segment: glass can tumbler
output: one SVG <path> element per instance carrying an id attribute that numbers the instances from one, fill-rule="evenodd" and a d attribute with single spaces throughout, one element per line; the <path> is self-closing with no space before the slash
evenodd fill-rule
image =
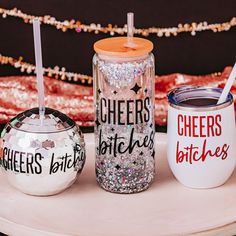
<path id="1" fill-rule="evenodd" d="M 168 95 L 169 104 L 168 111 L 168 143 L 167 154 L 170 167 L 175 177 L 185 186 L 193 188 L 211 188 L 219 186 L 225 183 L 231 175 L 235 167 L 236 159 L 236 149 L 235 142 L 236 134 L 234 106 L 232 93 L 228 95 L 227 99 L 224 103 L 216 104 L 223 90 L 219 88 L 188 86 L 172 90 Z"/>
<path id="2" fill-rule="evenodd" d="M 154 177 L 155 171 L 155 161 L 154 138 L 155 133 L 154 112 L 154 58 L 152 53 L 153 45 L 150 41 L 139 38 L 133 38 L 131 46 L 127 44 L 127 37 L 115 37 L 101 40 L 95 43 L 94 48 L 96 52 L 93 59 L 94 98 L 95 106 L 95 128 L 96 160 L 96 175 L 97 181 L 102 188 L 108 191 L 118 193 L 133 193 L 142 191 L 148 188 Z"/>

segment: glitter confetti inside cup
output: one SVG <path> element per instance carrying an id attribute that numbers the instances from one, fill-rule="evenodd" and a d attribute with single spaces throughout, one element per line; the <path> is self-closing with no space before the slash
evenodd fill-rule
<path id="1" fill-rule="evenodd" d="M 77 175 L 81 172 L 85 162 L 85 149 L 83 136 L 79 128 L 74 121 L 64 114 L 56 110 L 46 108 L 42 126 L 38 108 L 33 108 L 18 115 L 7 124 L 1 134 L 1 166 L 10 184 L 19 190 L 27 194 L 40 196 L 51 195 L 61 192 L 73 184 L 77 178 Z"/>
<path id="2" fill-rule="evenodd" d="M 133 38 L 127 43 L 127 37 L 118 37 L 101 40 L 95 43 L 94 48 L 96 52 L 93 61 L 94 90 L 96 115 L 95 120 L 96 154 L 96 173 L 97 181 L 102 188 L 111 192 L 122 193 L 133 193 L 142 191 L 148 188 L 154 177 L 155 168 L 154 133 L 155 135 L 154 112 L 154 58 L 151 52 L 153 48 L 153 44 L 147 40 L 139 38 Z"/>

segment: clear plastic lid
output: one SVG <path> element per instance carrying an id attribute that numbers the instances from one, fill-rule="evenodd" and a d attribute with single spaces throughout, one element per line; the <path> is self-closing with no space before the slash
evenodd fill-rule
<path id="1" fill-rule="evenodd" d="M 56 110 L 49 108 L 45 108 L 45 114 L 43 118 L 44 119 L 40 119 L 39 112 L 39 108 L 33 108 L 25 111 L 17 115 L 17 116 L 10 120 L 5 128 L 6 130 L 8 125 L 12 128 L 23 131 L 27 132 L 38 133 L 48 133 L 64 131 L 69 129 L 75 126 L 75 122 L 70 118 L 66 115 L 57 110 Z"/>

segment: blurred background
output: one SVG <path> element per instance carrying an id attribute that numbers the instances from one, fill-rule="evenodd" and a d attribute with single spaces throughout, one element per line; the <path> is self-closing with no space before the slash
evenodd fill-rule
<path id="1" fill-rule="evenodd" d="M 135 26 L 138 28 L 155 26 L 158 27 L 169 27 L 176 26 L 180 23 L 188 23 L 206 21 L 209 23 L 219 23 L 230 20 L 236 13 L 236 0 L 205 0 L 192 1 L 180 0 L 176 1 L 164 0 L 121 0 L 117 1 L 111 0 L 102 0 L 98 1 L 90 0 L 83 1 L 75 0 L 43 0 L 39 1 L 27 0 L 14 0 L 10 1 L 4 0 L 0 0 L 0 7 L 10 9 L 15 7 L 28 14 L 39 16 L 50 15 L 61 21 L 68 19 L 75 19 L 87 24 L 94 23 L 106 26 L 110 23 L 113 25 L 123 26 L 126 22 L 126 13 L 130 11 L 135 12 Z M 236 42 L 236 26 L 227 32 L 215 33 L 211 31 L 200 32 L 193 36 L 188 33 L 179 34 L 175 37 L 164 37 L 160 38 L 155 35 L 147 37 L 153 42 L 155 47 L 154 52 L 156 60 L 156 74 L 161 75 L 177 72 L 191 74 L 204 74 L 221 71 L 228 65 L 233 65 L 235 61 Z M 43 25 L 42 30 L 43 59 L 45 67 L 64 66 L 68 71 L 92 75 L 91 63 L 94 52 L 93 47 L 94 42 L 102 38 L 111 37 L 109 34 L 80 33 L 70 30 L 64 33 L 51 26 Z M 0 54 L 17 58 L 22 56 L 26 62 L 34 63 L 34 57 L 32 25 L 23 23 L 23 20 L 12 17 L 4 18 L 0 17 Z M 19 70 L 7 65 L 0 65 L 0 76 L 22 74 Z"/>

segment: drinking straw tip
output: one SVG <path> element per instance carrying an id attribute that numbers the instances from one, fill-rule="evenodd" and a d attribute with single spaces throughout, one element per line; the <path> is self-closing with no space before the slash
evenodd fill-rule
<path id="1" fill-rule="evenodd" d="M 127 36 L 129 37 L 133 37 L 134 25 L 134 13 L 130 12 L 128 13 L 127 14 Z"/>
<path id="2" fill-rule="evenodd" d="M 131 48 L 135 48 L 136 44 L 135 45 L 133 41 L 134 27 L 134 14 L 133 12 L 129 12 L 128 14 L 127 12 L 127 44 L 126 42 L 125 46 Z"/>
<path id="3" fill-rule="evenodd" d="M 33 25 L 34 43 L 35 54 L 36 68 L 37 87 L 38 93 L 39 112 L 40 118 L 41 120 L 44 116 L 45 110 L 45 100 L 43 74 L 42 56 L 41 43 L 40 22 L 39 19 L 33 19 Z"/>
<path id="4" fill-rule="evenodd" d="M 235 63 L 233 68 L 226 83 L 224 88 L 219 99 L 217 103 L 218 104 L 224 103 L 227 99 L 227 97 L 230 91 L 236 77 L 236 63 Z"/>

